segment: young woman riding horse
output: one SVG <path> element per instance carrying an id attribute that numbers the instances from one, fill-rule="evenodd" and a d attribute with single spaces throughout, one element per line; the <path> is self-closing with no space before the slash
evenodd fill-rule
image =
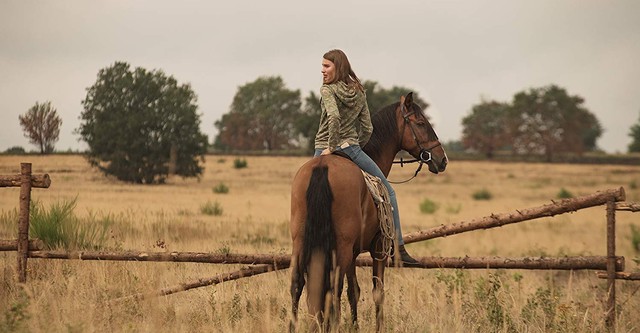
<path id="1" fill-rule="evenodd" d="M 293 330 L 297 315 L 298 305 L 303 287 L 307 284 L 307 300 L 309 313 L 316 316 L 320 325 L 327 325 L 330 313 L 335 319 L 340 313 L 340 300 L 345 274 L 348 282 L 348 295 L 353 323 L 357 325 L 357 304 L 359 288 L 355 274 L 355 259 L 362 251 L 369 251 L 374 259 L 373 271 L 374 297 L 376 308 L 377 328 L 381 330 L 384 272 L 387 256 L 383 249 L 377 210 L 365 183 L 359 166 L 364 165 L 369 173 L 376 175 L 385 183 L 395 155 L 401 150 L 405 150 L 422 163 L 427 163 L 431 172 L 436 173 L 444 171 L 447 163 L 446 155 L 434 131 L 419 106 L 414 104 L 411 92 L 399 102 L 386 107 L 371 120 L 361 84 L 351 69 L 342 51 L 334 50 L 325 54 L 323 61 L 322 115 L 320 128 L 316 141 L 316 157 L 300 168 L 293 181 L 291 199 L 291 231 L 293 243 L 291 292 L 292 296 Z M 396 205 L 393 213 L 399 240 L 402 236 L 398 222 Z M 329 153 L 340 150 L 350 156 L 353 161 Z M 402 259 L 405 263 L 416 264 L 415 260 L 406 254 Z M 363 150 L 372 155 L 373 160 L 359 147 L 367 143 Z M 356 122 L 360 123 L 360 131 L 356 131 Z M 338 105 L 351 112 L 342 112 Z"/>

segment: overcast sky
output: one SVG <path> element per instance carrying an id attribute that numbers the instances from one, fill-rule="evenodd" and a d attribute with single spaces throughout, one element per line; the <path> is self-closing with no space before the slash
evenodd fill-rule
<path id="1" fill-rule="evenodd" d="M 73 132 L 78 126 L 86 89 L 96 81 L 98 71 L 120 60 L 149 70 L 161 69 L 182 83 L 190 83 L 197 94 L 202 131 L 212 140 L 216 133 L 213 123 L 228 111 L 237 88 L 262 76 L 280 75 L 289 89 L 300 89 L 303 97 L 321 85 L 320 63 L 323 53 L 332 48 L 342 48 L 347 54 L 360 79 L 376 81 L 385 88 L 397 85 L 411 88 L 432 105 L 428 110 L 442 141 L 457 140 L 461 137 L 461 119 L 482 99 L 510 102 L 515 92 L 555 84 L 585 99 L 585 107 L 595 114 L 605 129 L 597 145 L 608 152 L 627 152 L 629 127 L 640 119 L 640 1 L 363 1 L 87 1 L 3 1 L 0 7 L 0 152 L 17 145 L 29 150 L 37 149 L 23 135 L 17 118 L 37 102 L 51 101 L 63 120 L 57 150 L 87 148 Z"/>

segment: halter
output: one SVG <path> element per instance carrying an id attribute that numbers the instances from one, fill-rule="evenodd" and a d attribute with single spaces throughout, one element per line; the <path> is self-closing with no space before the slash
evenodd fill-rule
<path id="1" fill-rule="evenodd" d="M 409 118 L 410 116 L 415 114 L 415 110 L 408 111 L 404 104 L 404 99 L 403 97 L 400 103 L 401 107 L 401 113 L 404 120 L 402 130 L 400 137 L 401 139 L 404 135 L 404 133 L 407 126 L 408 125 L 411 132 L 414 140 L 419 149 L 420 149 L 418 159 L 408 160 L 410 161 L 404 161 L 401 157 L 400 161 L 394 161 L 393 164 L 400 164 L 401 168 L 405 163 L 410 163 L 419 162 L 419 165 L 412 177 L 406 180 L 397 182 L 390 181 L 390 183 L 397 184 L 405 183 L 411 180 L 416 177 L 421 170 L 424 163 L 430 164 L 434 167 L 437 168 L 433 160 L 431 151 L 435 148 L 442 145 L 439 141 L 431 146 L 427 148 L 423 148 L 420 141 L 416 135 L 416 131 L 412 123 Z"/>

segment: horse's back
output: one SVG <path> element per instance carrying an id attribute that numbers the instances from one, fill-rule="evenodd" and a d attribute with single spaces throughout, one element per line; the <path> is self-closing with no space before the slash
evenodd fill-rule
<path id="1" fill-rule="evenodd" d="M 314 169 L 327 167 L 329 183 L 333 197 L 332 210 L 332 215 L 336 230 L 342 240 L 355 243 L 359 240 L 358 245 L 360 249 L 364 249 L 378 230 L 378 224 L 372 221 L 377 219 L 377 213 L 361 172 L 360 168 L 348 159 L 334 155 L 326 155 L 310 159 L 299 169 L 292 183 L 291 204 L 291 232 L 295 247 L 296 241 L 302 241 L 300 232 L 300 228 L 304 225 L 307 215 L 307 191 L 310 179 Z"/>

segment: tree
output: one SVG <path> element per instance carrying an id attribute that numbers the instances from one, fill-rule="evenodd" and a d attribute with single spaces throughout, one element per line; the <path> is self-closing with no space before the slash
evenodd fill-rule
<path id="1" fill-rule="evenodd" d="M 310 153 L 314 152 L 315 140 L 315 136 L 318 130 L 321 113 L 320 97 L 312 91 L 305 99 L 304 105 L 301 111 L 302 111 L 295 121 L 294 126 L 296 131 L 306 142 L 305 150 Z"/>
<path id="2" fill-rule="evenodd" d="M 506 126 L 507 116 L 510 108 L 510 104 L 493 101 L 482 101 L 481 103 L 473 106 L 471 113 L 462 119 L 463 133 L 462 138 L 462 142 L 465 147 L 474 149 L 484 154 L 487 158 L 491 159 L 497 149 L 503 147 L 509 143 L 509 137 L 508 126 Z"/>
<path id="3" fill-rule="evenodd" d="M 534 88 L 526 92 L 519 92 L 514 97 L 508 123 L 514 135 L 513 140 L 513 147 L 516 152 L 541 154 L 546 156 L 547 161 L 551 161 L 553 155 L 565 152 L 574 152 L 580 154 L 588 150 L 596 149 L 596 140 L 602 133 L 602 128 L 595 115 L 583 107 L 584 99 L 578 96 L 569 96 L 565 89 L 552 85 L 541 88 Z"/>
<path id="4" fill-rule="evenodd" d="M 400 101 L 400 97 L 414 90 L 400 86 L 394 86 L 389 89 L 381 88 L 376 81 L 371 81 L 367 80 L 363 84 L 367 94 L 367 104 L 372 115 L 386 106 Z M 420 98 L 416 92 L 413 93 L 414 102 L 425 110 L 429 105 L 427 102 Z"/>
<path id="5" fill-rule="evenodd" d="M 37 102 L 23 115 L 19 115 L 19 120 L 24 132 L 25 137 L 29 138 L 31 143 L 39 146 L 41 154 L 48 154 L 53 152 L 55 144 L 58 140 L 59 136 L 60 128 L 62 121 L 57 114 L 57 110 L 53 108 L 50 101 L 41 104 Z"/>
<path id="6" fill-rule="evenodd" d="M 629 144 L 628 149 L 629 152 L 640 152 L 640 118 L 639 121 L 630 128 L 630 132 L 629 135 L 632 139 L 632 142 Z"/>
<path id="7" fill-rule="evenodd" d="M 300 91 L 287 89 L 281 77 L 261 77 L 252 82 L 239 87 L 234 97 L 229 113 L 224 115 L 221 119 L 214 124 L 218 130 L 218 137 L 216 141 L 217 148 L 224 149 L 250 150 L 263 149 L 269 151 L 288 148 L 295 145 L 294 133 L 295 135 L 294 123 L 301 111 Z"/>
<path id="8" fill-rule="evenodd" d="M 197 177 L 203 173 L 202 164 L 207 144 L 207 137 L 199 131 L 200 117 L 197 113 L 196 96 L 189 84 L 180 84 L 171 76 L 167 76 L 160 70 L 149 71 L 139 67 L 132 71 L 126 62 L 117 62 L 113 65 L 100 70 L 96 82 L 88 88 L 86 97 L 82 102 L 84 109 L 80 116 L 81 124 L 77 131 L 89 146 L 88 161 L 106 174 L 115 176 L 119 180 L 137 183 L 164 183 L 169 174 L 175 174 L 184 177 Z"/>

